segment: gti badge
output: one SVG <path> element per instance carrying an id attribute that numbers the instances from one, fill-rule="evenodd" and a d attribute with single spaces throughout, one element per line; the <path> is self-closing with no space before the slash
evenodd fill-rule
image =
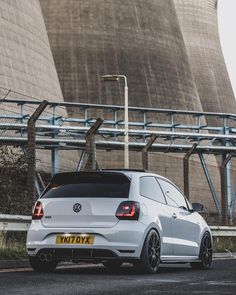
<path id="1" fill-rule="evenodd" d="M 77 203 L 73 205 L 73 211 L 76 213 L 80 212 L 82 208 L 81 204 Z"/>

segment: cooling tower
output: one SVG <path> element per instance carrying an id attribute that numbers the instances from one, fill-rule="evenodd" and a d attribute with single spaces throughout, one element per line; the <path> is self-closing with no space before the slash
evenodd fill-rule
<path id="1" fill-rule="evenodd" d="M 1 48 L 0 57 L 0 73 L 1 79 L 0 86 L 8 88 L 18 92 L 24 93 L 29 96 L 62 101 L 62 95 L 59 82 L 52 55 L 42 14 L 39 2 L 38 0 L 27 0 L 15 1 L 0 0 L 0 39 Z"/>
<path id="2" fill-rule="evenodd" d="M 191 70 L 186 49 L 173 2 L 172 0 L 131 0 L 127 1 L 121 0 L 91 0 L 87 1 L 81 0 L 40 0 L 43 14 L 64 98 L 68 101 L 123 105 L 124 101 L 123 83 L 110 83 L 106 84 L 101 80 L 101 76 L 107 74 L 122 74 L 127 76 L 129 89 L 129 105 L 134 106 L 179 109 L 203 111 Z M 183 186 L 182 169 L 182 156 L 174 154 L 163 154 L 155 153 L 150 156 L 150 169 L 168 177 L 175 181 L 178 185 Z M 199 162 L 193 156 L 192 165 L 191 198 L 206 203 L 210 211 L 214 211 L 214 205 L 210 197 L 210 193 Z M 98 152 L 99 164 L 105 168 L 123 167 L 123 151 Z M 217 192 L 219 192 L 218 180 L 219 175 L 215 158 L 210 157 L 210 169 Z M 130 153 L 130 168 L 141 168 L 141 153 Z M 154 121 L 158 119 L 153 117 L 149 119 Z"/>
<path id="3" fill-rule="evenodd" d="M 123 104 L 123 86 L 116 84 L 106 86 L 101 81 L 101 76 L 105 74 L 118 73 L 126 75 L 128 79 L 129 89 L 129 102 L 131 106 L 141 106 L 201 110 L 201 106 L 193 80 L 181 32 L 172 0 L 149 0 L 145 1 L 137 0 L 126 1 L 122 0 L 115 1 L 111 0 L 100 1 L 94 0 L 87 1 L 81 0 L 40 0 L 42 9 L 57 70 L 65 100 L 83 102 L 110 104 Z"/>
<path id="4" fill-rule="evenodd" d="M 0 91 L 1 98 L 7 94 L 7 89 L 13 90 L 6 98 L 30 99 L 37 98 L 42 100 L 45 99 L 57 101 L 63 101 L 62 94 L 49 42 L 42 14 L 40 5 L 38 0 L 26 0 L 16 1 L 0 0 Z M 37 162 L 38 168 L 50 171 L 50 164 L 49 153 L 45 151 L 37 155 L 38 160 Z M 0 105 L 0 110 L 8 113 L 15 112 L 20 109 L 9 110 L 9 105 L 4 108 L 4 103 Z M 59 113 L 65 115 L 65 110 L 59 110 Z M 17 94 L 16 92 L 26 94 L 26 96 Z M 27 111 L 32 114 L 32 108 Z M 64 165 L 70 164 L 67 160 Z"/>
<path id="5" fill-rule="evenodd" d="M 174 0 L 178 17 L 186 46 L 189 59 L 196 85 L 202 105 L 204 111 L 219 112 L 223 112 L 236 113 L 236 104 L 223 56 L 219 37 L 217 15 L 217 8 L 218 0 Z"/>
<path id="6" fill-rule="evenodd" d="M 221 47 L 218 28 L 217 10 L 218 6 L 218 0 L 174 0 L 177 13 L 184 39 L 191 67 L 198 92 L 202 105 L 204 111 L 232 113 L 236 114 L 236 103 L 225 63 Z M 216 125 L 222 124 L 222 118 L 217 120 L 207 119 L 208 123 Z M 236 166 L 235 159 L 231 159 L 231 170 L 235 175 Z M 232 187 L 235 180 L 231 177 L 232 182 L 227 185 L 232 185 Z M 221 159 L 219 158 L 218 164 L 221 165 Z M 231 189 L 233 196 L 233 187 Z"/>

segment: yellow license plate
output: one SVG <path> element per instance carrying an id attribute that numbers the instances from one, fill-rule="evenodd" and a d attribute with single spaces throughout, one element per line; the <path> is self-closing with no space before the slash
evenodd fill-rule
<path id="1" fill-rule="evenodd" d="M 93 244 L 94 242 L 94 236 L 90 235 L 57 235 L 56 238 L 56 244 Z"/>

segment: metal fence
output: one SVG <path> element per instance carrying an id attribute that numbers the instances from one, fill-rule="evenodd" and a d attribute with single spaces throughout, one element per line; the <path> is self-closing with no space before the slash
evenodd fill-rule
<path id="1" fill-rule="evenodd" d="M 227 224 L 229 215 L 232 221 L 234 215 L 236 192 L 236 182 L 232 183 L 231 165 L 232 159 L 236 154 L 236 114 L 185 111 L 179 110 L 146 108 L 129 107 L 129 149 L 133 151 L 141 151 L 146 148 L 151 137 L 155 137 L 148 149 L 153 152 L 189 154 L 185 157 L 186 163 L 193 152 L 198 155 L 213 199 L 217 210 L 222 220 L 222 224 Z M 124 148 L 124 122 L 123 118 L 124 106 L 110 105 L 48 102 L 46 108 L 35 124 L 35 148 L 50 151 L 51 170 L 52 174 L 59 171 L 59 151 L 83 150 L 86 148 L 86 135 L 99 116 L 104 118 L 102 125 L 96 133 L 96 149 L 120 150 Z M 0 99 L 2 112 L 0 112 L 0 144 L 11 146 L 19 146 L 28 153 L 27 145 L 29 142 L 29 122 L 32 115 L 42 102 L 28 99 L 6 99 Z M 221 196 L 217 195 L 204 157 L 210 154 L 220 156 L 220 170 Z M 184 185 L 188 186 L 188 169 L 185 172 Z M 32 185 L 34 177 L 31 177 L 31 189 L 27 191 L 33 194 Z M 40 186 L 36 180 L 36 189 Z M 188 168 L 188 164 L 183 167 Z"/>

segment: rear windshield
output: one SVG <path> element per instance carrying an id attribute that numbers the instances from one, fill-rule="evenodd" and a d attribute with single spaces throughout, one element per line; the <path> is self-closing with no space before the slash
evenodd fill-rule
<path id="1" fill-rule="evenodd" d="M 122 174 L 102 173 L 91 173 L 81 172 L 79 173 L 72 173 L 60 175 L 60 174 L 55 176 L 43 194 L 41 198 L 74 198 L 72 197 L 81 198 L 128 198 L 129 194 L 130 184 L 129 178 Z"/>

